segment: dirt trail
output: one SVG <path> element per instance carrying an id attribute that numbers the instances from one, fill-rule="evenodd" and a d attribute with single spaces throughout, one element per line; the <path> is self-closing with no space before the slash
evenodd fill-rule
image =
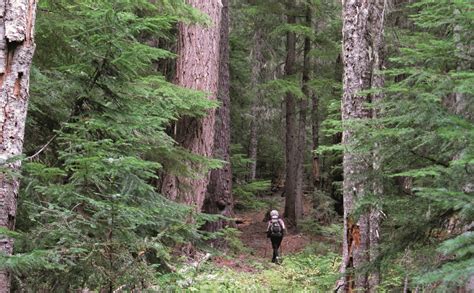
<path id="1" fill-rule="evenodd" d="M 265 214 L 267 210 L 263 209 L 258 211 L 238 212 L 236 214 L 236 218 L 241 219 L 242 223 L 238 224 L 238 228 L 242 233 L 240 238 L 245 246 L 250 249 L 251 254 L 259 258 L 271 258 L 272 252 L 270 240 L 266 236 L 267 222 L 264 222 Z M 283 239 L 281 247 L 281 254 L 286 255 L 298 252 L 304 249 L 311 241 L 310 237 L 301 233 L 296 233 L 294 228 L 287 224 L 288 232 Z M 278 201 L 278 210 L 280 214 L 283 214 L 284 206 L 284 197 L 282 197 L 278 194 L 274 194 L 271 198 Z M 307 214 L 311 207 L 310 201 L 305 199 L 305 214 Z"/>

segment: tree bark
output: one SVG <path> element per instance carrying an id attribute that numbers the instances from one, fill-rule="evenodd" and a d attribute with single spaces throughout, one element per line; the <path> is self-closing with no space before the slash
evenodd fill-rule
<path id="1" fill-rule="evenodd" d="M 229 91 L 230 87 L 229 64 L 229 0 L 222 0 L 222 12 L 220 34 L 220 59 L 218 93 L 218 99 L 222 104 L 216 111 L 215 131 L 214 142 L 214 157 L 226 162 L 223 168 L 212 170 L 210 176 L 210 181 L 208 186 L 206 199 L 204 203 L 203 209 L 206 213 L 215 214 L 220 214 L 229 218 L 233 216 L 232 178 L 232 174 L 230 162 L 230 98 Z M 224 220 L 218 220 L 218 221 L 206 224 L 206 230 L 213 232 L 217 231 L 227 226 L 228 222 Z"/>
<path id="2" fill-rule="evenodd" d="M 344 68 L 342 114 L 344 128 L 343 133 L 344 156 L 343 160 L 344 180 L 343 184 L 344 208 L 343 261 L 340 271 L 345 274 L 344 281 L 344 290 L 349 292 L 355 289 L 364 291 L 375 292 L 379 281 L 379 273 L 373 273 L 369 279 L 367 273 L 359 271 L 361 267 L 365 265 L 372 259 L 377 257 L 377 250 L 380 218 L 379 212 L 374 209 L 361 215 L 357 221 L 352 216 L 356 201 L 361 199 L 367 193 L 374 192 L 381 193 L 380 182 L 375 181 L 370 184 L 370 179 L 366 176 L 371 172 L 371 168 L 378 168 L 377 158 L 373 164 L 374 154 L 366 154 L 356 153 L 353 148 L 354 140 L 354 132 L 348 126 L 348 122 L 352 120 L 371 119 L 373 113 L 364 105 L 382 97 L 375 95 L 359 94 L 359 92 L 370 88 L 383 86 L 383 77 L 376 71 L 382 68 L 383 28 L 384 0 L 365 1 L 359 0 L 343 1 L 343 46 Z M 356 273 L 347 273 L 347 269 L 354 269 Z"/>
<path id="3" fill-rule="evenodd" d="M 257 26 L 260 24 L 256 23 L 255 32 L 253 38 L 253 47 L 251 55 L 252 68 L 251 83 L 251 90 L 253 97 L 251 109 L 251 122 L 250 129 L 249 152 L 249 157 L 252 161 L 250 164 L 250 169 L 249 180 L 255 180 L 256 176 L 257 157 L 258 143 L 258 118 L 259 114 L 258 112 L 259 92 L 258 87 L 261 77 L 262 65 L 263 61 L 262 50 L 262 36 L 261 29 Z"/>
<path id="4" fill-rule="evenodd" d="M 312 159 L 312 183 L 315 190 L 320 186 L 320 167 L 319 156 L 316 152 L 319 146 L 319 114 L 318 116 L 319 108 L 318 94 L 314 93 L 313 92 L 311 102 L 312 100 L 312 113 L 311 117 L 312 121 L 312 152 L 313 150 Z"/>
<path id="5" fill-rule="evenodd" d="M 305 37 L 304 44 L 303 62 L 302 83 L 302 91 L 305 97 L 298 102 L 298 104 L 300 111 L 299 115 L 298 138 L 298 149 L 297 153 L 298 157 L 298 165 L 295 206 L 296 210 L 296 223 L 298 229 L 298 224 L 303 214 L 303 193 L 305 173 L 304 170 L 304 165 L 306 150 L 306 125 L 308 101 L 311 97 L 311 91 L 309 87 L 310 73 L 310 58 L 309 54 L 311 49 L 311 41 L 309 37 Z M 311 8 L 308 4 L 306 10 L 305 21 L 307 27 L 311 27 L 311 17 L 312 13 Z"/>
<path id="6" fill-rule="evenodd" d="M 286 110 L 286 166 L 285 193 L 286 197 L 285 206 L 285 216 L 290 222 L 295 224 L 300 217 L 297 204 L 298 198 L 296 187 L 297 183 L 298 155 L 298 137 L 296 105 L 296 99 L 292 93 L 287 93 L 285 100 Z M 287 34 L 287 53 L 285 67 L 285 76 L 290 77 L 296 73 L 295 67 L 296 57 L 296 36 L 294 32 L 290 31 Z M 287 17 L 287 23 L 293 26 L 296 22 L 296 16 L 289 14 Z M 291 3 L 287 3 L 288 9 L 289 11 L 291 7 Z"/>
<path id="7" fill-rule="evenodd" d="M 354 132 L 346 126 L 350 120 L 370 119 L 371 111 L 363 106 L 370 101 L 369 96 L 358 93 L 371 87 L 371 67 L 369 23 L 370 5 L 369 1 L 357 0 L 343 1 L 343 50 L 344 66 L 342 112 L 342 117 L 344 126 L 342 143 L 344 147 L 343 164 L 344 179 L 343 184 L 344 210 L 343 260 L 340 272 L 345 274 L 344 281 L 344 290 L 350 292 L 355 288 L 362 290 L 367 290 L 367 274 L 356 271 L 369 260 L 367 251 L 369 246 L 368 239 L 368 216 L 364 213 L 357 221 L 351 216 L 355 206 L 356 200 L 362 198 L 369 188 L 366 175 L 370 169 L 367 156 L 356 152 L 351 148 L 354 141 Z M 346 271 L 355 269 L 355 275 Z"/>
<path id="8" fill-rule="evenodd" d="M 178 56 L 176 70 L 176 84 L 184 87 L 203 91 L 209 94 L 208 99 L 216 100 L 218 87 L 220 23 L 222 5 L 220 0 L 187 0 L 188 4 L 208 15 L 213 23 L 207 27 L 200 25 L 179 23 Z M 176 135 L 175 140 L 184 148 L 195 154 L 210 158 L 213 154 L 214 136 L 215 110 L 209 110 L 207 116 L 203 118 L 184 117 L 178 121 L 176 128 Z M 176 201 L 195 206 L 197 210 L 201 211 L 206 192 L 210 173 L 203 170 L 202 166 L 191 166 L 201 172 L 201 178 L 192 178 L 177 176 L 170 174 L 165 175 L 163 179 L 162 192 L 166 197 Z"/>
<path id="9" fill-rule="evenodd" d="M 13 158 L 22 154 L 25 124 L 29 95 L 29 83 L 30 69 L 35 48 L 34 35 L 34 28 L 36 12 L 36 0 L 1 0 L 0 5 L 0 110 L 0 157 L 0 162 L 7 171 L 15 173 L 19 171 L 22 162 Z M 19 189 L 19 178 L 9 175 L 3 171 L 0 175 L 0 227 L 13 230 L 15 225 L 17 201 Z M 13 239 L 0 234 L 0 253 L 11 255 L 13 251 Z M 11 273 L 3 269 L 0 273 L 0 292 L 10 292 L 10 285 Z"/>
<path id="10" fill-rule="evenodd" d="M 317 93 L 313 92 L 311 98 L 311 149 L 312 153 L 311 176 L 311 184 L 314 192 L 318 188 L 322 188 L 321 175 L 321 171 L 320 160 L 319 156 L 316 152 L 319 146 L 319 98 Z M 315 66 L 315 72 L 318 73 L 319 61 L 320 60 L 316 59 Z M 319 30 L 319 22 L 316 25 L 316 30 Z"/>

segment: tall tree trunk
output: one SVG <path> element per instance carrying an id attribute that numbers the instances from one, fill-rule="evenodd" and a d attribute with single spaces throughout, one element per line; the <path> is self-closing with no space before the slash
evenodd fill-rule
<path id="1" fill-rule="evenodd" d="M 385 54 L 384 33 L 386 0 L 375 0 L 371 9 L 370 24 L 373 48 L 372 53 L 372 87 L 380 89 L 384 88 L 384 77 L 381 72 L 384 68 L 385 62 Z M 379 255 L 380 229 L 381 211 L 375 206 L 370 209 L 369 222 L 369 233 L 370 253 L 369 257 L 371 262 L 375 261 Z M 377 292 L 377 288 L 380 283 L 380 273 L 378 267 L 369 274 L 368 285 L 369 292 Z M 379 151 L 379 145 L 374 145 L 373 164 L 374 174 L 379 174 L 381 166 Z M 380 198 L 383 193 L 383 181 L 377 176 L 373 183 L 373 192 L 375 197 Z M 383 98 L 382 92 L 373 93 L 372 102 L 377 103 Z M 380 115 L 376 107 L 373 111 L 373 118 L 375 119 Z"/>
<path id="2" fill-rule="evenodd" d="M 211 171 L 207 194 L 203 209 L 206 213 L 219 214 L 229 218 L 233 216 L 232 177 L 230 161 L 230 99 L 229 90 L 230 86 L 229 65 L 229 0 L 222 0 L 222 12 L 220 34 L 220 59 L 218 93 L 218 99 L 222 104 L 216 111 L 215 131 L 214 142 L 214 157 L 226 162 L 222 169 L 216 169 Z M 206 224 L 206 230 L 213 232 L 220 230 L 227 225 L 227 221 L 219 220 L 218 221 Z"/>
<path id="3" fill-rule="evenodd" d="M 257 115 L 258 117 L 257 101 L 253 101 L 251 108 L 251 120 L 250 127 L 249 150 L 249 159 L 251 160 L 249 168 L 249 180 L 252 181 L 256 179 L 257 160 L 258 142 L 258 128 Z"/>
<path id="4" fill-rule="evenodd" d="M 363 105 L 371 101 L 369 97 L 358 92 L 371 88 L 371 82 L 370 41 L 369 23 L 370 5 L 369 1 L 357 0 L 343 1 L 343 50 L 344 66 L 342 112 L 342 116 L 344 128 L 342 142 L 344 146 L 343 165 L 344 178 L 343 185 L 344 211 L 343 260 L 341 271 L 345 275 L 344 290 L 349 292 L 356 288 L 360 290 L 367 290 L 367 274 L 356 271 L 368 261 L 368 216 L 364 213 L 357 221 L 352 214 L 355 206 L 356 200 L 361 198 L 372 187 L 368 185 L 367 176 L 371 167 L 368 163 L 367 155 L 354 152 L 352 145 L 354 141 L 354 132 L 348 128 L 348 122 L 352 120 L 369 119 L 372 112 Z M 355 268 L 355 275 L 347 271 Z"/>
<path id="5" fill-rule="evenodd" d="M 311 184 L 314 192 L 318 188 L 322 188 L 321 175 L 321 171 L 320 160 L 319 156 L 316 152 L 319 146 L 319 98 L 317 93 L 313 92 L 311 98 L 311 149 L 312 153 L 311 176 Z M 319 59 L 316 59 L 315 66 L 315 72 L 319 74 L 318 70 L 320 65 L 319 64 Z M 315 27 L 316 31 L 319 31 L 319 22 L 317 22 Z"/>
<path id="6" fill-rule="evenodd" d="M 29 95 L 29 78 L 31 65 L 35 48 L 34 37 L 34 28 L 36 12 L 36 0 L 11 1 L 1 0 L 0 5 L 0 110 L 0 159 L 2 168 L 6 168 L 9 172 L 18 172 L 22 163 L 18 160 L 10 160 L 22 154 L 25 124 Z M 19 187 L 19 178 L 7 174 L 3 171 L 0 175 L 0 227 L 13 230 L 15 226 L 16 210 Z M 13 239 L 0 234 L 0 253 L 11 255 L 13 251 Z M 9 292 L 11 275 L 8 270 L 0 270 L 0 292 Z"/>
<path id="7" fill-rule="evenodd" d="M 305 97 L 299 101 L 298 105 L 300 110 L 299 116 L 298 137 L 298 149 L 297 153 L 298 157 L 298 166 L 296 190 L 296 199 L 295 204 L 297 212 L 296 224 L 298 225 L 298 223 L 303 214 L 303 194 L 305 173 L 304 170 L 304 165 L 306 150 L 306 125 L 308 102 L 311 96 L 311 91 L 308 84 L 310 79 L 310 73 L 311 67 L 309 54 L 311 49 L 311 41 L 309 37 L 305 37 L 304 44 L 302 82 L 302 92 L 304 93 Z M 306 9 L 305 21 L 307 27 L 311 27 L 311 7 L 308 5 Z"/>
<path id="8" fill-rule="evenodd" d="M 262 36 L 261 29 L 257 26 L 260 24 L 256 23 L 255 31 L 252 42 L 253 43 L 253 47 L 251 55 L 252 68 L 251 83 L 251 89 L 253 96 L 251 111 L 250 139 L 249 142 L 249 157 L 252 161 L 250 164 L 250 172 L 249 179 L 253 181 L 256 177 L 257 156 L 258 144 L 258 110 L 259 96 L 260 98 L 258 87 L 260 81 L 262 68 L 263 59 L 262 52 Z"/>
<path id="9" fill-rule="evenodd" d="M 311 148 L 313 152 L 312 157 L 312 184 L 315 191 L 320 185 L 320 166 L 319 155 L 315 152 L 319 146 L 319 110 L 319 102 L 318 95 L 313 92 L 311 102 L 312 100 L 312 110 L 311 119 L 312 125 L 312 148 Z"/>
<path id="10" fill-rule="evenodd" d="M 220 22 L 222 5 L 220 0 L 187 0 L 188 4 L 206 14 L 210 17 L 212 23 L 208 28 L 201 25 L 179 23 L 178 56 L 176 70 L 176 84 L 185 87 L 209 93 L 209 100 L 216 100 L 218 87 L 219 59 Z M 176 141 L 183 147 L 195 154 L 211 158 L 214 142 L 215 111 L 210 109 L 208 115 L 203 118 L 184 117 L 178 121 L 176 128 Z M 192 166 L 202 173 L 201 178 L 193 178 L 181 177 L 168 174 L 163 178 L 162 193 L 170 199 L 187 204 L 196 206 L 197 210 L 201 211 L 206 192 L 209 179 L 209 172 L 202 171 L 202 166 Z"/>
<path id="11" fill-rule="evenodd" d="M 374 72 L 382 67 L 382 55 L 380 50 L 383 46 L 383 26 L 384 0 L 365 1 L 359 0 L 343 1 L 343 43 L 344 73 L 342 111 L 342 115 L 344 127 L 343 134 L 344 156 L 343 160 L 344 180 L 343 185 L 344 209 L 343 261 L 340 272 L 345 273 L 344 289 L 349 292 L 354 289 L 358 290 L 375 292 L 379 277 L 377 273 L 371 275 L 370 282 L 367 274 L 358 270 L 363 266 L 367 264 L 370 259 L 376 257 L 379 231 L 379 218 L 378 211 L 363 213 L 357 221 L 352 215 L 356 201 L 361 199 L 365 194 L 375 191 L 381 193 L 381 187 L 371 184 L 367 176 L 373 167 L 379 167 L 369 163 L 374 158 L 372 154 L 357 153 L 353 148 L 354 138 L 354 132 L 348 126 L 348 122 L 352 120 L 370 119 L 373 113 L 364 105 L 372 101 L 371 96 L 366 94 L 359 94 L 359 92 L 377 86 L 383 86 L 383 77 Z M 356 273 L 347 273 L 349 269 L 354 269 Z"/>
<path id="12" fill-rule="evenodd" d="M 298 196 L 296 191 L 297 179 L 298 157 L 298 137 L 296 105 L 296 99 L 292 93 L 287 93 L 285 100 L 286 110 L 286 167 L 285 192 L 286 196 L 285 209 L 285 217 L 289 219 L 289 221 L 296 224 L 297 220 L 300 218 L 298 206 L 297 207 Z M 287 34 L 287 52 L 285 68 L 285 75 L 288 77 L 293 76 L 296 72 L 295 68 L 296 56 L 296 36 L 294 32 L 290 31 Z M 289 14 L 287 17 L 287 23 L 293 26 L 296 22 L 296 16 Z M 292 4 L 288 2 L 288 10 L 291 10 Z"/>

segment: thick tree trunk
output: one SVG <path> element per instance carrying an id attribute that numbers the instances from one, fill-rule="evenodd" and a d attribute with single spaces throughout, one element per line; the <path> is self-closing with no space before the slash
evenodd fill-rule
<path id="1" fill-rule="evenodd" d="M 365 194 L 375 191 L 381 193 L 381 187 L 371 184 L 367 175 L 372 167 L 379 167 L 371 164 L 373 158 L 372 154 L 363 154 L 355 152 L 352 146 L 354 142 L 354 133 L 348 126 L 349 120 L 371 119 L 372 113 L 364 104 L 371 102 L 371 97 L 367 95 L 362 95 L 358 92 L 377 86 L 383 86 L 383 78 L 378 74 L 374 74 L 374 70 L 379 70 L 382 66 L 380 50 L 383 44 L 383 26 L 384 0 L 365 1 L 359 0 L 343 1 L 343 39 L 344 79 L 342 109 L 342 115 L 344 127 L 343 134 L 344 156 L 343 160 L 344 180 L 343 185 L 344 209 L 343 261 L 340 272 L 345 273 L 344 282 L 344 290 L 350 293 L 353 289 L 374 292 L 380 278 L 377 273 L 372 274 L 370 280 L 367 274 L 358 270 L 372 258 L 377 257 L 377 248 L 379 231 L 379 213 L 375 210 L 361 215 L 358 220 L 354 219 L 352 214 L 356 201 L 362 198 Z M 356 273 L 347 273 L 349 269 L 354 269 Z"/>
<path id="2" fill-rule="evenodd" d="M 250 140 L 249 141 L 249 157 L 252 161 L 250 164 L 250 169 L 249 180 L 254 180 L 256 177 L 257 155 L 258 145 L 258 117 L 259 115 L 258 110 L 259 96 L 260 98 L 258 87 L 261 77 L 262 65 L 263 61 L 262 50 L 262 38 L 261 29 L 257 27 L 258 23 L 256 25 L 255 31 L 252 42 L 253 43 L 253 47 L 251 55 L 252 68 L 251 83 L 251 91 L 253 95 L 251 110 Z"/>
<path id="3" fill-rule="evenodd" d="M 223 7 L 222 12 L 220 34 L 220 59 L 218 93 L 218 99 L 222 104 L 216 111 L 215 131 L 214 142 L 214 157 L 226 162 L 222 169 L 211 170 L 210 180 L 207 194 L 203 209 L 206 213 L 219 214 L 229 218 L 233 216 L 232 177 L 230 161 L 230 100 L 229 89 L 230 85 L 229 66 L 229 0 L 222 0 Z M 213 232 L 217 231 L 228 225 L 227 221 L 219 220 L 219 221 L 206 224 L 206 230 Z"/>
<path id="4" fill-rule="evenodd" d="M 22 154 L 25 123 L 29 96 L 29 78 L 31 65 L 35 48 L 34 37 L 34 27 L 36 12 L 36 0 L 0 0 L 0 110 L 0 159 L 2 168 L 6 168 L 9 172 L 18 172 L 22 163 L 18 160 L 10 160 Z M 15 226 L 17 200 L 19 188 L 19 177 L 13 177 L 2 171 L 0 175 L 0 227 L 13 230 Z M 13 239 L 0 234 L 0 253 L 11 255 L 13 251 Z M 10 272 L 3 270 L 0 274 L 0 292 L 10 292 Z"/>
<path id="5" fill-rule="evenodd" d="M 300 111 L 299 115 L 298 138 L 298 149 L 297 153 L 298 157 L 298 165 L 295 206 L 296 210 L 296 224 L 298 224 L 303 214 L 303 191 L 305 178 L 304 165 L 306 150 L 306 125 L 308 102 L 311 96 L 311 91 L 308 84 L 310 79 L 310 58 L 309 54 L 311 49 L 311 42 L 309 37 L 305 37 L 304 44 L 304 48 L 302 80 L 302 91 L 305 96 L 298 104 Z M 311 27 L 311 15 L 312 11 L 309 5 L 306 10 L 306 14 L 305 19 L 307 27 Z"/>
<path id="6" fill-rule="evenodd" d="M 298 200 L 298 195 L 296 191 L 298 167 L 298 137 L 296 105 L 296 99 L 292 93 L 287 93 L 285 100 L 286 110 L 286 166 L 285 193 L 286 197 L 285 208 L 285 217 L 292 223 L 296 223 L 301 216 L 299 215 Z M 287 54 L 285 68 L 285 76 L 291 76 L 295 74 L 296 50 L 296 37 L 294 32 L 289 31 L 287 34 Z M 293 15 L 287 15 L 287 24 L 292 25 L 296 23 L 296 17 Z M 291 3 L 289 3 L 287 7 L 291 8 Z"/>
<path id="7" fill-rule="evenodd" d="M 341 272 L 345 274 L 344 281 L 344 290 L 349 292 L 356 288 L 360 290 L 367 290 L 367 275 L 356 271 L 368 261 L 368 218 L 366 214 L 361 215 L 357 222 L 352 215 L 357 199 L 362 198 L 369 188 L 366 176 L 370 168 L 367 156 L 356 152 L 351 148 L 354 141 L 354 132 L 347 127 L 348 121 L 356 119 L 367 119 L 371 118 L 371 111 L 363 106 L 370 101 L 368 96 L 358 94 L 359 92 L 370 88 L 371 77 L 370 46 L 369 24 L 370 2 L 361 0 L 343 1 L 343 50 L 344 66 L 342 112 L 342 117 L 344 126 L 342 142 L 344 146 L 343 166 L 344 180 L 343 184 L 344 212 L 343 257 Z M 346 271 L 356 269 L 355 275 Z"/>
<path id="8" fill-rule="evenodd" d="M 218 86 L 220 23 L 222 5 L 220 0 L 187 0 L 187 3 L 205 13 L 210 17 L 212 23 L 209 27 L 179 23 L 178 54 L 176 73 L 176 84 L 189 88 L 203 91 L 209 93 L 209 100 L 216 100 Z M 176 129 L 176 141 L 183 147 L 195 154 L 207 157 L 211 157 L 213 153 L 215 114 L 215 110 L 210 110 L 207 116 L 200 119 L 189 117 L 184 117 L 178 121 Z M 170 199 L 190 205 L 195 205 L 197 210 L 201 211 L 206 192 L 209 179 L 209 172 L 204 172 L 200 166 L 192 166 L 204 173 L 200 178 L 191 178 L 175 176 L 170 174 L 166 175 L 163 180 L 162 193 Z"/>

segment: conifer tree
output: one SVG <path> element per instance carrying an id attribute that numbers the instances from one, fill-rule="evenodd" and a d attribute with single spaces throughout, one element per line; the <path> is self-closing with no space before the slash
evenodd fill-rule
<path id="1" fill-rule="evenodd" d="M 214 146 L 213 154 L 215 158 L 225 161 L 222 168 L 211 171 L 209 184 L 207 188 L 207 193 L 203 208 L 204 213 L 219 214 L 229 218 L 233 216 L 232 177 L 232 171 L 230 163 L 230 96 L 229 92 L 230 88 L 229 63 L 229 23 L 230 19 L 229 14 L 229 0 L 222 0 L 222 13 L 220 30 L 219 79 L 217 99 L 221 104 L 216 111 Z M 220 220 L 216 222 L 208 223 L 206 227 L 210 231 L 217 231 L 226 226 L 227 221 Z"/>
<path id="2" fill-rule="evenodd" d="M 250 171 L 249 180 L 255 180 L 256 178 L 257 159 L 258 143 L 258 126 L 260 95 L 259 84 L 261 81 L 261 75 L 263 63 L 262 48 L 263 43 L 262 32 L 257 20 L 254 25 L 254 34 L 252 40 L 253 47 L 251 54 L 252 63 L 251 78 L 251 85 L 250 85 L 253 96 L 251 108 L 251 122 L 250 127 L 249 150 L 249 159 L 253 161 L 250 164 Z"/>
<path id="3" fill-rule="evenodd" d="M 297 192 L 297 180 L 299 160 L 298 159 L 298 148 L 299 136 L 297 120 L 296 104 L 296 96 L 291 92 L 287 92 L 285 99 L 285 107 L 286 139 L 285 143 L 286 147 L 285 151 L 286 155 L 285 159 L 286 163 L 285 192 L 286 199 L 285 204 L 285 217 L 295 224 L 301 219 L 302 213 L 302 202 L 301 198 L 302 194 Z M 285 74 L 287 78 L 293 77 L 296 73 L 296 34 L 294 30 L 289 29 L 286 38 L 286 48 L 287 52 L 285 64 Z M 294 3 L 290 1 L 286 1 L 287 14 L 287 24 L 290 26 L 296 24 L 296 17 L 294 14 Z"/>
<path id="4" fill-rule="evenodd" d="M 297 201 L 296 205 L 301 207 L 301 218 L 303 213 L 303 195 L 305 184 L 305 163 L 307 146 L 306 141 L 306 126 L 307 120 L 308 102 L 311 97 L 311 91 L 309 86 L 311 67 L 311 60 L 310 56 L 311 44 L 311 37 L 308 33 L 304 39 L 303 59 L 302 80 L 302 92 L 304 95 L 298 102 L 299 113 L 298 126 L 298 135 L 297 158 L 296 158 L 298 166 L 297 165 L 296 191 Z M 312 25 L 312 10 L 310 4 L 306 3 L 304 25 L 312 31 L 311 29 Z"/>
<path id="5" fill-rule="evenodd" d="M 208 98 L 212 101 L 216 100 L 218 88 L 219 68 L 219 54 L 220 24 L 222 5 L 220 1 L 216 0 L 209 1 L 203 0 L 190 0 L 186 3 L 208 15 L 210 19 L 209 27 L 204 27 L 199 25 L 179 23 L 178 56 L 176 70 L 176 84 L 187 88 L 204 91 L 208 94 Z M 175 140 L 185 149 L 190 150 L 192 153 L 206 157 L 211 157 L 213 152 L 215 119 L 214 110 L 210 110 L 207 116 L 199 119 L 191 117 L 181 117 L 176 126 Z M 177 176 L 173 174 L 167 174 L 163 180 L 162 193 L 167 197 L 173 200 L 195 206 L 200 212 L 204 201 L 210 173 L 198 164 L 196 168 L 201 175 L 196 178 L 188 178 Z"/>
<path id="6" fill-rule="evenodd" d="M 363 92 L 380 85 L 378 73 L 373 73 L 381 67 L 381 55 L 383 27 L 384 0 L 367 2 L 361 1 L 345 1 L 343 7 L 343 47 L 344 69 L 344 89 L 342 105 L 344 158 L 343 164 L 344 172 L 343 192 L 344 196 L 344 225 L 343 248 L 343 262 L 340 271 L 345 274 L 343 287 L 347 292 L 354 289 L 376 291 L 376 288 L 369 287 L 368 275 L 364 268 L 370 261 L 371 251 L 375 251 L 376 243 L 371 243 L 371 238 L 375 240 L 376 236 L 371 237 L 371 230 L 375 236 L 378 233 L 378 220 L 374 212 L 372 218 L 370 212 L 362 211 L 357 218 L 355 214 L 355 208 L 358 201 L 373 193 L 374 186 L 369 175 L 372 169 L 372 153 L 355 149 L 356 142 L 354 123 L 361 124 L 372 117 L 372 112 L 366 105 L 372 101 L 371 95 Z M 372 283 L 376 287 L 378 277 L 374 275 Z M 375 227 L 371 227 L 372 222 Z M 356 272 L 351 272 L 352 268 Z"/>
<path id="7" fill-rule="evenodd" d="M 203 160 L 176 146 L 166 131 L 167 126 L 183 115 L 202 117 L 216 104 L 207 99 L 204 93 L 172 85 L 164 76 L 165 70 L 156 64 L 163 60 L 170 60 L 175 56 L 165 45 L 174 41 L 174 27 L 179 19 L 188 23 L 204 23 L 207 18 L 201 13 L 180 1 L 88 1 L 46 1 L 41 1 L 37 22 L 37 51 L 31 79 L 31 101 L 25 138 L 25 153 L 28 157 L 24 163 L 15 234 L 15 254 L 11 256 L 0 255 L 0 268 L 14 272 L 13 290 L 22 291 L 54 290 L 60 292 L 80 290 L 112 291 L 122 286 L 139 289 L 150 287 L 156 280 L 156 276 L 172 269 L 170 252 L 176 245 L 193 241 L 197 243 L 203 234 L 197 228 L 206 221 L 216 220 L 210 215 L 196 215 L 193 208 L 175 203 L 161 196 L 156 189 L 157 175 L 165 164 L 172 162 L 183 170 L 178 174 L 190 176 L 182 161 Z M 188 223 L 191 216 L 197 223 Z"/>
<path id="8" fill-rule="evenodd" d="M 19 194 L 19 178 L 17 173 L 21 165 L 20 156 L 22 155 L 27 108 L 30 95 L 29 90 L 30 69 L 35 49 L 34 33 L 36 10 L 36 0 L 30 1 L 0 1 L 0 106 L 2 110 L 0 114 L 0 162 L 1 166 L 0 181 L 0 230 L 0 254 L 9 255 L 13 254 L 13 239 L 7 235 L 6 231 L 15 229 L 15 224 L 17 216 L 17 201 Z M 11 272 L 0 266 L 0 292 L 10 292 Z"/>
<path id="9" fill-rule="evenodd" d="M 372 125 L 360 139 L 359 145 L 376 149 L 379 167 L 377 179 L 383 181 L 383 199 L 372 198 L 382 204 L 386 217 L 381 225 L 381 248 L 379 261 L 383 276 L 392 268 L 395 260 L 400 260 L 405 273 L 405 290 L 435 290 L 444 291 L 469 290 L 469 279 L 472 274 L 472 247 L 473 235 L 469 227 L 472 222 L 472 206 L 469 202 L 473 192 L 470 182 L 472 166 L 472 106 L 472 67 L 466 66 L 472 58 L 468 43 L 472 40 L 472 19 L 467 11 L 473 10 L 470 1 L 422 1 L 413 3 L 401 2 L 393 28 L 400 37 L 390 41 L 397 49 L 388 60 L 383 101 L 377 102 L 377 116 Z"/>

